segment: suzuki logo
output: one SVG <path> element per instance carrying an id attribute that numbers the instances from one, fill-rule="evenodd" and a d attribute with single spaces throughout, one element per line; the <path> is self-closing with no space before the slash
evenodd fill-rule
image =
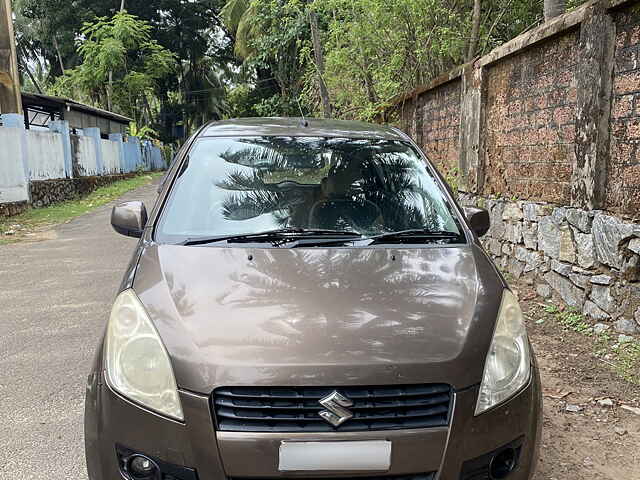
<path id="1" fill-rule="evenodd" d="M 353 401 L 347 398 L 336 391 L 335 391 L 318 401 L 326 410 L 319 411 L 319 415 L 326 421 L 335 427 L 337 427 L 353 417 L 353 413 L 345 407 L 349 407 L 353 406 Z"/>

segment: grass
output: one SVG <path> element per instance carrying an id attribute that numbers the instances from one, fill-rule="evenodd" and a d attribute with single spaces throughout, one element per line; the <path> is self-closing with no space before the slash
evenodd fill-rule
<path id="1" fill-rule="evenodd" d="M 118 181 L 99 188 L 85 196 L 43 208 L 32 208 L 21 214 L 6 218 L 0 217 L 0 245 L 19 241 L 26 238 L 35 231 L 65 222 L 91 211 L 116 199 L 123 194 L 151 182 L 155 178 L 161 176 L 164 172 L 150 172 L 127 179 Z M 15 230 L 15 235 L 4 235 L 8 230 Z"/>
<path id="2" fill-rule="evenodd" d="M 599 358 L 605 360 L 607 364 L 611 366 L 620 377 L 632 383 L 640 385 L 640 342 L 635 340 L 627 343 L 618 343 L 618 335 L 606 330 L 597 334 L 582 314 L 572 309 L 562 311 L 554 305 L 546 305 L 543 310 L 548 314 L 552 315 L 563 328 L 595 338 L 595 355 Z"/>

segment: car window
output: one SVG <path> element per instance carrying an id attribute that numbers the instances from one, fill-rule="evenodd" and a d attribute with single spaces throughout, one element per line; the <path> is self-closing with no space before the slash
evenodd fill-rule
<path id="1" fill-rule="evenodd" d="M 356 231 L 366 236 L 416 228 L 460 233 L 460 229 L 442 192 L 423 160 L 409 143 L 397 141 L 369 139 L 265 136 L 238 138 L 202 138 L 195 144 L 172 189 L 156 230 L 156 240 L 174 243 L 191 237 L 244 234 L 288 227 Z"/>

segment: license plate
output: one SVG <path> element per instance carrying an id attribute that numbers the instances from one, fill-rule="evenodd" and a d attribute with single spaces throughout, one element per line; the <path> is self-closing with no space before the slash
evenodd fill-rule
<path id="1" fill-rule="evenodd" d="M 279 471 L 330 471 L 355 470 L 388 471 L 391 461 L 391 441 L 354 441 L 332 442 L 281 442 L 279 450 Z"/>

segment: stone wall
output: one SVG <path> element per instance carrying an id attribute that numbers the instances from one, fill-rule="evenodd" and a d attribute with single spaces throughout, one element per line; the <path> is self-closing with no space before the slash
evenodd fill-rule
<path id="1" fill-rule="evenodd" d="M 594 321 L 612 325 L 617 332 L 624 334 L 640 334 L 640 225 L 624 221 L 605 212 L 555 206 L 548 203 L 485 198 L 481 196 L 462 194 L 460 199 L 463 204 L 482 206 L 490 211 L 492 226 L 482 241 L 487 251 L 501 268 L 515 278 L 535 286 L 538 294 L 546 298 L 555 297 Z"/>
<path id="2" fill-rule="evenodd" d="M 98 176 L 93 176 L 65 179 L 56 179 L 36 181 L 31 181 L 30 186 L 31 202 L 34 207 L 43 207 L 75 198 L 79 196 L 85 195 L 102 186 L 121 180 L 135 176 L 134 173 L 125 174 Z"/>
<path id="3" fill-rule="evenodd" d="M 401 127 L 410 134 L 447 178 L 456 167 L 459 177 L 455 181 L 461 203 L 488 208 L 493 224 L 482 244 L 505 272 L 535 286 L 540 296 L 553 298 L 583 313 L 601 328 L 611 328 L 622 334 L 640 334 L 640 0 L 593 0 L 572 11 L 526 33 L 469 64 L 462 65 L 432 82 L 396 99 Z M 451 139 L 456 118 L 459 123 L 457 146 Z M 443 131 L 449 132 L 445 143 Z"/>
<path id="4" fill-rule="evenodd" d="M 28 201 L 23 201 L 19 202 L 0 203 L 0 217 L 7 217 L 20 214 L 28 209 L 29 205 Z"/>

